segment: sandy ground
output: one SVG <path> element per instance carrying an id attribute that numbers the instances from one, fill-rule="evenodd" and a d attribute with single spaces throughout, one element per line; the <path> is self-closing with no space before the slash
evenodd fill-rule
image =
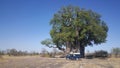
<path id="1" fill-rule="evenodd" d="M 34 56 L 30 57 L 32 56 L 28 56 L 26 57 L 5 57 L 4 59 L 0 60 L 0 68 L 120 68 L 120 58 L 115 59 L 117 58 L 102 59 L 82 59 L 77 61 L 73 60 L 67 60 L 64 58 L 45 58 L 37 56 Z"/>

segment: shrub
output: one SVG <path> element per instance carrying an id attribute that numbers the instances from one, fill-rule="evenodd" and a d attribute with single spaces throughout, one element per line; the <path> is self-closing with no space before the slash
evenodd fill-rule
<path id="1" fill-rule="evenodd" d="M 87 59 L 91 59 L 94 58 L 94 54 L 90 53 L 92 54 L 88 54 L 84 57 Z"/>
<path id="2" fill-rule="evenodd" d="M 97 51 L 94 53 L 94 57 L 97 58 L 104 58 L 108 57 L 108 52 L 107 51 L 99 50 L 101 51 Z"/>

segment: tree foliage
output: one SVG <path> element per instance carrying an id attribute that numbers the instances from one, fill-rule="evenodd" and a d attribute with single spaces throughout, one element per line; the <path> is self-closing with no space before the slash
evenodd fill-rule
<path id="1" fill-rule="evenodd" d="M 101 18 L 101 17 L 98 13 L 94 12 L 91 10 L 85 10 L 85 9 L 74 6 L 65 6 L 67 7 L 63 7 L 56 13 L 54 15 L 50 22 L 50 24 L 52 27 L 51 31 L 50 29 L 50 34 L 52 39 L 52 43 L 53 42 L 55 46 L 59 47 L 63 48 L 61 47 L 66 47 L 66 51 L 68 51 L 68 53 L 73 50 L 76 49 L 76 50 L 80 50 L 80 52 L 84 58 L 84 54 L 85 46 L 91 45 L 89 46 L 92 46 L 94 44 L 100 44 L 106 42 L 107 32 L 108 32 L 108 28 L 106 24 Z"/>

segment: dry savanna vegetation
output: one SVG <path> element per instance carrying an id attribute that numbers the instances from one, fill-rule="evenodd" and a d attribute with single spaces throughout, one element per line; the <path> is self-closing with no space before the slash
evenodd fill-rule
<path id="1" fill-rule="evenodd" d="M 93 68 L 120 68 L 120 58 L 112 58 L 100 59 L 96 58 L 92 59 L 82 59 L 75 61 L 77 60 L 65 60 L 65 58 L 48 58 L 37 56 L 15 56 L 17 57 L 13 56 L 3 56 L 0 60 L 0 68 L 90 68 L 88 67 Z"/>
<path id="2" fill-rule="evenodd" d="M 64 54 L 61 52 L 59 52 L 55 49 L 53 49 L 53 52 L 49 52 L 45 49 L 44 48 L 40 54 L 38 53 L 33 52 L 29 53 L 25 51 L 18 51 L 14 49 L 12 49 L 6 52 L 7 51 L 1 51 L 0 56 L 0 68 L 90 68 L 88 67 L 93 68 L 120 68 L 120 54 L 119 54 L 120 52 L 118 48 L 114 48 L 112 49 L 110 54 L 105 51 L 95 51 L 95 53 L 88 53 L 90 54 L 86 55 L 86 58 L 80 58 L 80 60 L 66 60 L 62 55 Z"/>

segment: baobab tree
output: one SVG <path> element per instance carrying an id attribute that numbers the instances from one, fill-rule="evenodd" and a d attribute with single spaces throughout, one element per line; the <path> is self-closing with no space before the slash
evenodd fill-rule
<path id="1" fill-rule="evenodd" d="M 67 7 L 62 7 L 58 12 L 54 14 L 53 18 L 51 19 L 50 24 L 52 27 L 51 31 L 50 29 L 50 34 L 52 42 L 55 45 L 52 45 L 62 50 L 66 50 L 66 53 L 68 53 L 73 50 L 80 51 L 81 57 L 85 58 L 84 57 L 85 47 L 88 46 L 93 46 L 93 44 L 100 44 L 106 42 L 107 33 L 108 31 L 108 27 L 105 22 L 101 19 L 101 17 L 98 13 L 94 12 L 91 10 L 85 10 L 85 9 L 74 6 L 65 6 Z M 47 46 L 49 46 L 48 44 Z M 67 49 L 64 49 L 65 48 Z"/>

